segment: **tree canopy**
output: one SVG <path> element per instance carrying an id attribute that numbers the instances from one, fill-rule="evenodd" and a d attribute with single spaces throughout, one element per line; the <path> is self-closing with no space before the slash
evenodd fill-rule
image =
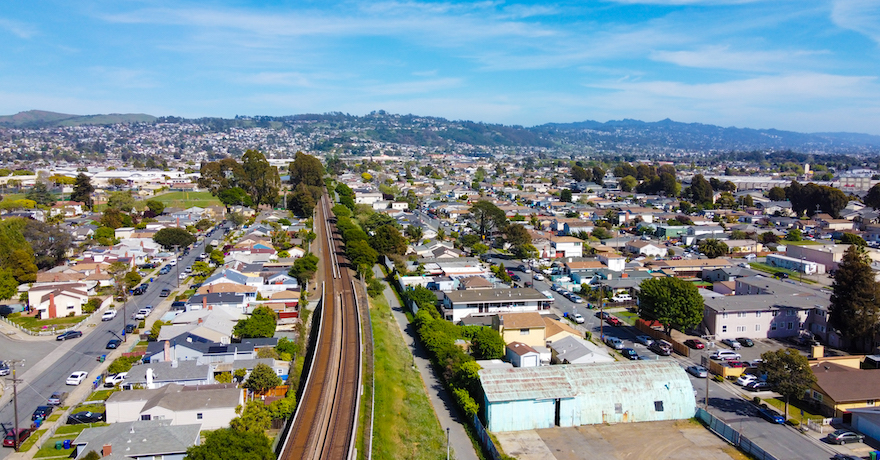
<path id="1" fill-rule="evenodd" d="M 93 186 L 89 177 L 83 173 L 79 173 L 76 177 L 74 187 L 70 197 L 71 201 L 83 202 L 91 210 L 94 202 L 92 196 L 96 188 Z"/>
<path id="2" fill-rule="evenodd" d="M 317 270 L 317 266 L 319 261 L 318 257 L 312 253 L 306 253 L 303 257 L 297 258 L 289 271 L 289 275 L 297 279 L 300 284 L 304 285 L 313 278 Z"/>
<path id="3" fill-rule="evenodd" d="M 323 177 L 325 172 L 324 167 L 320 160 L 313 156 L 301 152 L 297 152 L 293 162 L 289 165 L 290 184 L 295 187 L 301 184 L 309 186 L 323 187 Z"/>
<path id="4" fill-rule="evenodd" d="M 772 386 L 774 390 L 785 397 L 785 416 L 788 417 L 788 405 L 790 397 L 799 398 L 805 394 L 812 386 L 816 382 L 816 378 L 811 369 L 807 357 L 800 354 L 798 350 L 788 348 L 765 352 L 761 355 L 762 361 L 759 366 L 759 370 L 767 375 L 767 382 Z"/>
<path id="5" fill-rule="evenodd" d="M 698 246 L 699 251 L 704 254 L 709 258 L 712 259 L 728 254 L 729 248 L 725 242 L 715 239 L 707 239 L 700 242 Z"/>
<path id="6" fill-rule="evenodd" d="M 470 209 L 468 216 L 472 226 L 477 233 L 484 237 L 488 237 L 496 230 L 503 230 L 507 222 L 506 216 L 504 212 L 494 204 L 485 200 L 478 200 Z"/>
<path id="7" fill-rule="evenodd" d="M 849 200 L 845 193 L 838 189 L 833 187 L 810 183 L 802 185 L 796 181 L 792 181 L 790 185 L 785 188 L 786 196 L 792 204 L 792 208 L 798 216 L 806 213 L 811 216 L 817 212 L 825 212 L 836 218 L 840 218 L 840 211 L 844 209 Z"/>
<path id="8" fill-rule="evenodd" d="M 874 335 L 880 322 L 880 308 L 878 308 L 878 284 L 875 280 L 870 264 L 870 260 L 862 246 L 853 245 L 847 249 L 834 275 L 829 316 L 829 320 L 831 327 L 838 331 L 846 343 L 851 347 L 865 351 L 870 351 Z"/>
<path id="9" fill-rule="evenodd" d="M 161 229 L 154 234 L 153 240 L 167 250 L 171 250 L 174 246 L 185 247 L 191 245 L 196 241 L 196 238 L 186 230 L 182 228 L 173 227 Z"/>
<path id="10" fill-rule="evenodd" d="M 373 236 L 370 237 L 370 245 L 380 255 L 402 255 L 406 253 L 407 247 L 406 238 L 402 235 L 398 229 L 391 225 L 383 225 L 375 230 Z"/>
<path id="11" fill-rule="evenodd" d="M 266 338 L 274 336 L 276 325 L 276 317 L 274 312 L 270 307 L 260 306 L 255 309 L 249 317 L 241 320 L 234 326 L 233 333 L 240 338 Z"/>
<path id="12" fill-rule="evenodd" d="M 639 316 L 648 320 L 656 320 L 662 324 L 667 334 L 674 328 L 682 330 L 693 327 L 700 323 L 703 318 L 703 299 L 695 285 L 679 278 L 671 277 L 651 278 L 641 283 L 639 295 Z"/>
<path id="13" fill-rule="evenodd" d="M 259 363 L 255 367 L 244 383 L 244 387 L 256 393 L 264 393 L 268 390 L 276 387 L 282 384 L 282 380 L 271 367 L 263 363 Z"/>
<path id="14" fill-rule="evenodd" d="M 255 431 L 242 432 L 231 428 L 222 428 L 207 433 L 204 443 L 188 448 L 185 459 L 190 460 L 214 460 L 218 459 L 231 460 L 275 460 L 275 455 L 271 447 L 271 441 L 265 434 Z"/>
<path id="15" fill-rule="evenodd" d="M 500 359 L 504 357 L 505 351 L 505 342 L 497 331 L 488 327 L 482 327 L 474 336 L 473 341 L 473 351 L 476 359 Z"/>

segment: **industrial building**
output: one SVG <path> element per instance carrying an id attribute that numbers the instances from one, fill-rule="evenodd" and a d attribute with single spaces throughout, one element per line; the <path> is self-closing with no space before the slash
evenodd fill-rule
<path id="1" fill-rule="evenodd" d="M 489 431 L 498 432 L 574 426 L 604 423 L 619 423 L 687 419 L 694 416 L 696 409 L 694 389 L 686 373 L 676 362 L 669 360 L 655 360 L 501 369 L 481 369 L 479 374 L 485 397 L 483 414 Z"/>

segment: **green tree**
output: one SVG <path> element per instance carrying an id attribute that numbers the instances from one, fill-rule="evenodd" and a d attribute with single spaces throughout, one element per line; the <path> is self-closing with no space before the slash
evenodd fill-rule
<path id="1" fill-rule="evenodd" d="M 39 179 L 32 188 L 25 194 L 25 198 L 34 201 L 39 205 L 44 206 L 50 206 L 56 202 L 55 198 L 49 191 L 45 182 Z"/>
<path id="2" fill-rule="evenodd" d="M 230 427 L 235 430 L 242 433 L 250 432 L 263 433 L 271 427 L 272 417 L 268 407 L 261 401 L 256 399 L 247 402 L 244 406 L 239 406 L 235 409 L 239 416 L 230 421 Z M 264 366 L 269 367 L 264 364 L 258 364 L 258 366 Z"/>
<path id="3" fill-rule="evenodd" d="M 880 323 L 880 308 L 878 308 L 878 284 L 875 280 L 870 260 L 863 246 L 852 245 L 847 249 L 835 273 L 832 288 L 829 323 L 843 338 L 849 347 L 865 351 L 871 351 L 874 336 Z"/>
<path id="4" fill-rule="evenodd" d="M 275 460 L 275 455 L 271 447 L 271 441 L 263 432 L 249 431 L 241 432 L 231 428 L 224 428 L 208 432 L 204 442 L 199 445 L 195 445 L 187 449 L 186 460 Z"/>
<path id="5" fill-rule="evenodd" d="M 688 195 L 694 203 L 701 204 L 712 203 L 713 190 L 709 182 L 705 179 L 703 175 L 699 174 L 693 177 Z"/>
<path id="6" fill-rule="evenodd" d="M 87 453 L 83 458 L 83 460 L 99 460 L 101 459 L 101 455 L 96 452 L 96 451 L 93 450 Z"/>
<path id="7" fill-rule="evenodd" d="M 600 186 L 604 185 L 604 178 L 606 171 L 597 165 L 592 168 L 592 181 Z"/>
<path id="8" fill-rule="evenodd" d="M 290 164 L 289 169 L 290 183 L 295 187 L 302 183 L 308 186 L 315 186 L 319 187 L 323 186 L 324 167 L 316 157 L 299 152 L 295 155 L 294 161 Z"/>
<path id="9" fill-rule="evenodd" d="M 571 190 L 566 188 L 560 191 L 560 201 L 563 202 L 572 202 L 572 192 Z"/>
<path id="10" fill-rule="evenodd" d="M 2 268 L 0 271 L 0 299 L 5 300 L 11 299 L 18 294 L 18 289 L 19 284 L 13 275 L 12 271 L 6 268 Z"/>
<path id="11" fill-rule="evenodd" d="M 172 227 L 161 229 L 154 234 L 153 240 L 167 250 L 171 249 L 175 246 L 186 247 L 192 244 L 196 241 L 195 237 L 183 228 Z"/>
<path id="12" fill-rule="evenodd" d="M 130 191 L 121 191 L 119 192 L 114 192 L 110 193 L 107 204 L 108 208 L 118 210 L 124 212 L 130 212 L 134 207 L 135 201 Z"/>
<path id="13" fill-rule="evenodd" d="M 707 239 L 702 241 L 698 244 L 698 248 L 701 253 L 705 254 L 708 258 L 713 259 L 725 255 L 729 253 L 729 248 L 726 243 L 716 239 Z"/>
<path id="14" fill-rule="evenodd" d="M 271 367 L 263 363 L 259 363 L 255 367 L 244 383 L 244 387 L 256 393 L 264 393 L 268 390 L 276 387 L 282 384 L 282 380 Z"/>
<path id="15" fill-rule="evenodd" d="M 625 192 L 629 192 L 633 191 L 638 184 L 638 182 L 636 178 L 630 175 L 623 177 L 619 180 L 620 189 Z"/>
<path id="16" fill-rule="evenodd" d="M 264 154 L 256 150 L 248 149 L 242 157 L 241 176 L 238 181 L 240 187 L 247 191 L 255 205 L 266 204 L 272 206 L 276 206 L 278 199 L 278 195 L 281 183 L 277 167 L 271 165 L 266 158 Z"/>
<path id="17" fill-rule="evenodd" d="M 767 375 L 767 382 L 772 386 L 774 390 L 785 397 L 785 416 L 788 420 L 788 407 L 790 398 L 801 398 L 816 382 L 816 378 L 811 369 L 807 357 L 800 354 L 798 350 L 788 348 L 765 352 L 761 355 L 762 361 L 759 366 L 759 370 Z"/>
<path id="18" fill-rule="evenodd" d="M 505 213 L 499 208 L 491 202 L 484 200 L 479 200 L 469 209 L 469 219 L 474 229 L 480 236 L 487 237 L 491 235 L 495 230 L 502 230 L 506 225 L 507 221 Z"/>
<path id="19" fill-rule="evenodd" d="M 781 187 L 776 186 L 771 188 L 768 192 L 768 198 L 773 201 L 782 201 L 786 200 L 786 196 L 785 189 Z"/>
<path id="20" fill-rule="evenodd" d="M 787 241 L 792 241 L 796 242 L 798 241 L 802 241 L 802 231 L 796 228 L 793 228 L 788 231 L 784 239 Z"/>
<path id="21" fill-rule="evenodd" d="M 255 309 L 250 317 L 238 321 L 233 330 L 234 335 L 240 338 L 264 338 L 273 337 L 276 329 L 276 317 L 274 312 L 270 307 L 260 306 Z"/>
<path id="22" fill-rule="evenodd" d="M 649 279 L 641 283 L 639 295 L 639 314 L 643 319 L 659 321 L 664 327 L 665 332 L 669 334 L 673 328 L 684 330 L 699 324 L 703 318 L 703 299 L 695 285 L 679 278 L 671 277 Z"/>
<path id="23" fill-rule="evenodd" d="M 317 270 L 317 266 L 319 261 L 318 257 L 311 253 L 309 253 L 295 260 L 293 265 L 289 271 L 289 275 L 297 279 L 301 286 L 305 286 L 307 282 L 313 278 Z"/>
<path id="24" fill-rule="evenodd" d="M 133 288 L 142 281 L 142 276 L 133 269 L 125 274 L 123 279 L 126 287 L 129 290 Z"/>
<path id="25" fill-rule="evenodd" d="M 407 244 L 406 240 L 394 226 L 390 225 L 385 225 L 375 230 L 374 234 L 370 238 L 370 246 L 374 248 L 379 255 L 402 255 L 406 253 L 407 249 Z"/>
<path id="26" fill-rule="evenodd" d="M 217 197 L 226 207 L 235 206 L 243 206 L 250 207 L 254 206 L 253 200 L 243 188 L 239 187 L 233 187 L 221 190 L 217 193 Z"/>
<path id="27" fill-rule="evenodd" d="M 573 180 L 577 182 L 588 181 L 592 179 L 592 174 L 582 167 L 583 166 L 575 165 L 571 167 L 571 175 Z"/>
<path id="28" fill-rule="evenodd" d="M 162 214 L 165 208 L 165 204 L 163 202 L 156 200 L 147 200 L 145 203 L 146 206 L 152 214 L 153 216 L 157 216 Z"/>
<path id="29" fill-rule="evenodd" d="M 224 253 L 217 249 L 211 251 L 209 258 L 210 261 L 217 266 L 223 265 L 225 262 Z"/>
<path id="30" fill-rule="evenodd" d="M 207 276 L 211 273 L 212 269 L 206 262 L 201 261 L 197 261 L 193 263 L 192 268 L 193 273 L 198 276 Z"/>
<path id="31" fill-rule="evenodd" d="M 11 251 L 2 265 L 6 269 L 10 270 L 13 276 L 19 284 L 32 283 L 36 281 L 36 276 L 38 269 L 36 265 L 34 256 L 29 247 Z"/>
<path id="32" fill-rule="evenodd" d="M 730 233 L 730 239 L 736 240 L 747 239 L 749 235 L 745 232 L 741 230 L 732 230 Z"/>
<path id="33" fill-rule="evenodd" d="M 377 262 L 379 254 L 366 240 L 357 240 L 346 244 L 346 255 L 354 266 L 359 274 L 365 273 L 371 270 L 373 266 Z"/>
<path id="34" fill-rule="evenodd" d="M 70 200 L 85 203 L 85 206 L 91 210 L 93 207 L 94 202 L 92 195 L 96 188 L 93 186 L 89 177 L 83 173 L 79 173 L 75 179 L 75 183 L 73 189 Z"/>
<path id="35" fill-rule="evenodd" d="M 866 206 L 869 206 L 876 210 L 876 209 L 880 209 L 880 182 L 871 187 L 866 195 L 863 200 Z"/>
<path id="36" fill-rule="evenodd" d="M 861 236 L 850 233 L 844 233 L 841 235 L 840 242 L 842 244 L 851 244 L 861 246 L 867 246 L 867 243 Z"/>
<path id="37" fill-rule="evenodd" d="M 417 245 L 420 243 L 423 236 L 423 230 L 421 227 L 414 225 L 408 225 L 405 230 L 405 234 L 410 240 L 413 244 Z"/>
<path id="38" fill-rule="evenodd" d="M 420 310 L 425 310 L 429 312 L 434 316 L 438 316 L 439 315 L 436 308 L 437 298 L 434 292 L 422 286 L 417 286 L 414 288 L 406 291 L 406 296 L 408 300 L 416 304 Z"/>
<path id="39" fill-rule="evenodd" d="M 474 336 L 473 341 L 473 352 L 476 359 L 500 359 L 504 357 L 505 353 L 505 344 L 499 333 L 494 329 L 487 327 L 482 327 Z"/>
<path id="40" fill-rule="evenodd" d="M 306 217 L 311 216 L 317 204 L 317 201 L 308 186 L 301 182 L 295 189 L 288 201 L 288 209 L 296 215 L 300 217 Z"/>
<path id="41" fill-rule="evenodd" d="M 154 341 L 158 340 L 159 334 L 160 336 L 161 329 L 164 325 L 169 324 L 161 320 L 156 320 L 153 324 L 151 328 L 150 332 L 148 336 L 150 341 Z"/>

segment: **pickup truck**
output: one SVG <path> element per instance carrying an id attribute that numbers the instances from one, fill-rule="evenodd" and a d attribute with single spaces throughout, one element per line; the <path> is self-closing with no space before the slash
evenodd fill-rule
<path id="1" fill-rule="evenodd" d="M 48 399 L 47 404 L 54 406 L 62 406 L 68 394 L 67 392 L 62 392 L 54 392 Z"/>

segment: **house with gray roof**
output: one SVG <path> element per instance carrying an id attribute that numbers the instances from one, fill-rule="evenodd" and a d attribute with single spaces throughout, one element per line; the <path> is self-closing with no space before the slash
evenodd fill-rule
<path id="1" fill-rule="evenodd" d="M 129 389 L 137 387 L 152 388 L 157 388 L 172 384 L 188 386 L 193 385 L 205 385 L 215 383 L 212 375 L 211 368 L 208 364 L 202 364 L 195 360 L 175 360 L 171 361 L 151 362 L 131 367 L 122 387 Z"/>
<path id="2" fill-rule="evenodd" d="M 142 421 L 138 420 L 127 423 L 118 423 L 107 426 L 88 428 L 82 431 L 73 441 L 74 451 L 71 458 L 80 459 L 86 456 L 89 452 L 94 451 L 101 455 L 102 460 L 153 460 L 159 458 L 167 460 L 180 460 L 184 458 L 189 447 L 200 444 L 201 422 L 187 425 L 172 425 L 171 420 L 156 420 Z"/>
<path id="3" fill-rule="evenodd" d="M 243 404 L 246 390 L 237 388 L 235 384 L 230 384 L 187 386 L 172 384 L 155 389 L 148 389 L 114 392 L 105 402 L 107 422 L 113 424 L 124 424 L 142 420 L 156 420 L 169 421 L 172 426 L 200 424 L 205 431 L 228 427 L 231 420 L 236 417 L 235 408 Z"/>
<path id="4" fill-rule="evenodd" d="M 250 359 L 257 358 L 253 343 L 240 343 L 226 344 L 208 341 L 188 333 L 185 333 L 177 337 L 160 342 L 149 342 L 144 361 L 149 362 L 194 360 L 204 363 L 230 362 L 241 359 Z"/>

